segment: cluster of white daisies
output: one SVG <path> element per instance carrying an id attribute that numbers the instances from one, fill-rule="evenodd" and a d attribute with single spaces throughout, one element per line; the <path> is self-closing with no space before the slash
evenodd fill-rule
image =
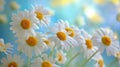
<path id="1" fill-rule="evenodd" d="M 96 60 L 95 67 L 105 67 L 104 60 L 101 55 L 105 49 L 108 56 L 115 56 L 118 60 L 120 63 L 120 49 L 119 42 L 117 38 L 111 30 L 107 28 L 101 28 L 95 31 L 92 36 L 85 31 L 84 29 L 80 29 L 74 26 L 70 26 L 68 22 L 63 20 L 59 20 L 54 26 L 49 26 L 50 20 L 50 15 L 51 17 L 49 10 L 48 10 L 42 6 L 35 6 L 32 10 L 28 10 L 22 11 L 12 15 L 12 22 L 10 23 L 11 27 L 10 29 L 12 30 L 14 34 L 17 39 L 16 41 L 18 45 L 18 50 L 19 54 L 11 55 L 11 50 L 14 49 L 12 45 L 10 44 L 4 44 L 4 40 L 2 39 L 0 39 L 0 52 L 4 52 L 7 56 L 7 58 L 3 58 L 1 61 L 1 63 L 2 63 L 0 67 L 61 67 L 65 64 L 67 65 L 64 67 L 69 67 L 69 65 L 72 60 L 68 61 L 68 63 L 66 62 L 67 60 L 67 53 L 68 51 L 77 47 L 81 48 L 79 49 L 81 50 L 77 52 L 79 53 L 83 53 L 84 58 L 85 58 L 89 59 L 82 65 L 82 67 L 86 66 L 84 65 L 91 60 Z M 29 58 L 26 64 L 25 60 L 21 57 L 21 53 L 28 57 Z M 42 29 L 44 30 L 44 33 L 36 30 L 39 30 Z"/>

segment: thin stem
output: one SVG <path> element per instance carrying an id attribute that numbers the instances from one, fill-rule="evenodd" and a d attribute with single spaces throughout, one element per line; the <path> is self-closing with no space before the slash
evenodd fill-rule
<path id="1" fill-rule="evenodd" d="M 28 58 L 28 67 L 30 67 L 30 58 Z"/>
<path id="2" fill-rule="evenodd" d="M 114 63 L 118 60 L 117 59 L 116 57 L 107 67 L 111 67 L 113 63 Z"/>
<path id="3" fill-rule="evenodd" d="M 51 50 L 51 53 L 50 51 L 49 57 L 52 56 L 53 53 L 56 46 L 55 44 L 54 46 Z"/>
<path id="4" fill-rule="evenodd" d="M 69 67 L 69 65 L 76 57 L 80 55 L 81 52 L 79 52 L 75 54 L 69 61 L 66 65 L 66 67 Z"/>
<path id="5" fill-rule="evenodd" d="M 82 67 L 84 67 L 89 61 L 90 60 L 91 60 L 93 56 L 95 56 L 98 52 L 100 50 L 97 50 L 94 54 L 85 61 L 81 66 Z"/>

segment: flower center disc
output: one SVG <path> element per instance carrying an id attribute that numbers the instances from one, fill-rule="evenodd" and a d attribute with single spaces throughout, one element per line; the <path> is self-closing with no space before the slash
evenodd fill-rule
<path id="1" fill-rule="evenodd" d="M 104 61 L 103 60 L 100 60 L 98 61 L 99 67 L 104 67 Z"/>
<path id="2" fill-rule="evenodd" d="M 26 19 L 23 19 L 21 22 L 21 27 L 24 29 L 29 29 L 31 27 L 31 23 L 30 20 Z"/>
<path id="3" fill-rule="evenodd" d="M 36 13 L 36 17 L 40 20 L 44 19 L 43 18 L 43 14 L 42 13 L 37 11 L 38 12 L 34 12 Z"/>
<path id="4" fill-rule="evenodd" d="M 63 41 L 66 40 L 66 34 L 63 32 L 57 32 L 56 34 L 59 39 Z"/>
<path id="5" fill-rule="evenodd" d="M 111 41 L 110 37 L 106 36 L 103 36 L 102 39 L 102 43 L 106 46 L 110 46 L 111 42 Z"/>
<path id="6" fill-rule="evenodd" d="M 52 65 L 49 61 L 46 61 L 42 62 L 42 67 L 52 67 Z"/>
<path id="7" fill-rule="evenodd" d="M 10 62 L 8 65 L 8 67 L 18 67 L 17 63 L 15 62 Z"/>
<path id="8" fill-rule="evenodd" d="M 75 33 L 73 29 L 71 28 L 65 28 L 65 29 L 69 34 L 69 36 L 74 37 L 75 35 Z"/>
<path id="9" fill-rule="evenodd" d="M 91 40 L 89 39 L 87 40 L 86 41 L 86 45 L 88 49 L 92 49 L 93 45 Z"/>
<path id="10" fill-rule="evenodd" d="M 47 45 L 51 44 L 50 43 L 50 41 L 48 40 L 44 40 L 44 43 Z"/>
<path id="11" fill-rule="evenodd" d="M 34 46 L 38 43 L 38 39 L 32 36 L 30 36 L 26 41 L 26 43 L 30 46 Z"/>

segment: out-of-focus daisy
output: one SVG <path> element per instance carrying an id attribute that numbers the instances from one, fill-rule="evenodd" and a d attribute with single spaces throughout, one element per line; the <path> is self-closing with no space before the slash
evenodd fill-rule
<path id="1" fill-rule="evenodd" d="M 38 19 L 40 27 L 41 26 L 45 26 L 49 24 L 50 20 L 50 11 L 45 8 L 42 6 L 35 6 L 34 8 L 33 6 L 33 11 L 36 15 L 37 20 Z"/>
<path id="2" fill-rule="evenodd" d="M 5 0 L 0 0 L 0 11 L 4 10 L 4 8 Z"/>
<path id="3" fill-rule="evenodd" d="M 47 47 L 45 48 L 49 48 L 54 49 L 55 45 L 54 42 L 50 41 L 49 38 L 48 39 L 47 37 L 43 39 L 44 45 Z"/>
<path id="4" fill-rule="evenodd" d="M 30 11 L 26 10 L 24 11 L 22 11 L 17 14 L 13 14 L 12 17 L 12 22 L 9 24 L 13 25 L 11 27 L 11 31 L 12 29 L 13 33 L 16 33 L 16 36 L 21 36 L 19 37 L 24 36 L 22 37 L 27 36 L 28 36 L 32 34 L 36 34 L 34 33 L 34 29 L 38 29 L 38 26 L 36 25 L 38 21 L 37 22 L 37 18 L 36 18 L 34 13 Z"/>
<path id="5" fill-rule="evenodd" d="M 7 16 L 4 14 L 0 14 L 0 23 L 7 23 L 8 19 L 7 21 Z"/>
<path id="6" fill-rule="evenodd" d="M 20 8 L 19 4 L 17 2 L 13 1 L 10 3 L 10 6 L 12 10 L 16 10 Z"/>
<path id="7" fill-rule="evenodd" d="M 105 67 L 104 61 L 99 51 L 92 59 L 96 61 L 95 65 L 93 66 L 96 67 Z"/>
<path id="8" fill-rule="evenodd" d="M 31 67 L 61 67 L 55 64 L 55 60 L 51 58 L 49 58 L 45 53 L 42 58 L 44 59 L 39 58 L 35 59 L 33 63 L 32 62 Z"/>
<path id="9" fill-rule="evenodd" d="M 92 38 L 93 42 L 93 43 L 96 47 L 97 45 L 99 49 L 102 53 L 104 50 L 105 48 L 108 56 L 116 54 L 117 51 L 118 53 L 119 49 L 119 43 L 118 39 L 115 38 L 114 35 L 113 31 L 107 28 L 101 28 L 99 29 L 94 33 Z"/>
<path id="10" fill-rule="evenodd" d="M 4 58 L 1 60 L 2 64 L 0 67 L 23 67 L 24 62 L 23 61 L 20 57 L 21 56 L 14 55 L 14 57 L 10 56 L 12 55 L 7 55 L 7 58 Z"/>
<path id="11" fill-rule="evenodd" d="M 83 53 L 85 57 L 89 58 L 91 56 L 96 52 L 98 48 L 93 45 L 93 42 L 91 38 L 93 37 L 85 31 L 83 29 L 81 32 L 82 36 L 78 39 L 81 41 L 80 48 L 81 46 L 81 51 L 83 52 L 85 53 Z"/>
<path id="12" fill-rule="evenodd" d="M 72 46 L 73 47 L 77 45 L 77 42 L 74 40 L 76 39 L 74 39 L 70 36 L 68 35 L 66 31 L 63 27 L 65 25 L 60 25 L 60 23 L 56 23 L 56 25 L 50 30 L 54 33 L 56 34 L 54 35 L 49 38 L 51 41 L 54 41 L 56 46 L 58 47 L 62 47 L 62 49 L 66 49 L 66 50 L 70 48 Z"/>
<path id="13" fill-rule="evenodd" d="M 33 51 L 37 57 L 43 50 L 44 52 L 45 45 L 44 47 L 44 42 L 41 40 L 45 37 L 41 34 L 40 33 L 36 33 L 36 36 L 29 36 L 24 39 L 20 39 L 22 38 L 18 39 L 18 45 L 19 43 L 18 48 L 18 50 L 22 51 L 24 53 L 29 57 L 32 57 Z"/>
<path id="14" fill-rule="evenodd" d="M 13 47 L 10 43 L 4 44 L 4 40 L 2 39 L 0 39 L 0 52 L 5 52 L 3 53 L 7 54 L 12 52 L 12 47 Z"/>
<path id="15" fill-rule="evenodd" d="M 62 53 L 64 52 L 60 50 L 61 51 L 57 51 L 56 56 L 56 61 L 60 64 L 64 64 L 66 62 L 67 58 L 66 57 L 66 53 Z"/>

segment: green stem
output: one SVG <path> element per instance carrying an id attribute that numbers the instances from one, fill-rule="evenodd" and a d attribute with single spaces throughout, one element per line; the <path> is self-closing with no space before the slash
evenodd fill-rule
<path id="1" fill-rule="evenodd" d="M 117 59 L 116 57 L 107 67 L 111 67 L 113 63 L 114 63 L 118 60 Z"/>
<path id="2" fill-rule="evenodd" d="M 100 50 L 97 51 L 90 57 L 80 66 L 83 67 L 90 61 L 88 60 L 91 60 L 93 56 L 95 56 L 98 52 Z"/>
<path id="3" fill-rule="evenodd" d="M 66 65 L 66 67 L 69 67 L 69 65 L 76 57 L 80 55 L 80 52 L 79 52 L 75 54 L 69 61 Z"/>
<path id="4" fill-rule="evenodd" d="M 49 53 L 49 57 L 53 55 L 54 50 L 56 46 L 55 44 L 54 46 L 51 50 L 50 55 Z"/>
<path id="5" fill-rule="evenodd" d="M 28 65 L 26 66 L 30 67 L 30 58 L 28 58 Z"/>

